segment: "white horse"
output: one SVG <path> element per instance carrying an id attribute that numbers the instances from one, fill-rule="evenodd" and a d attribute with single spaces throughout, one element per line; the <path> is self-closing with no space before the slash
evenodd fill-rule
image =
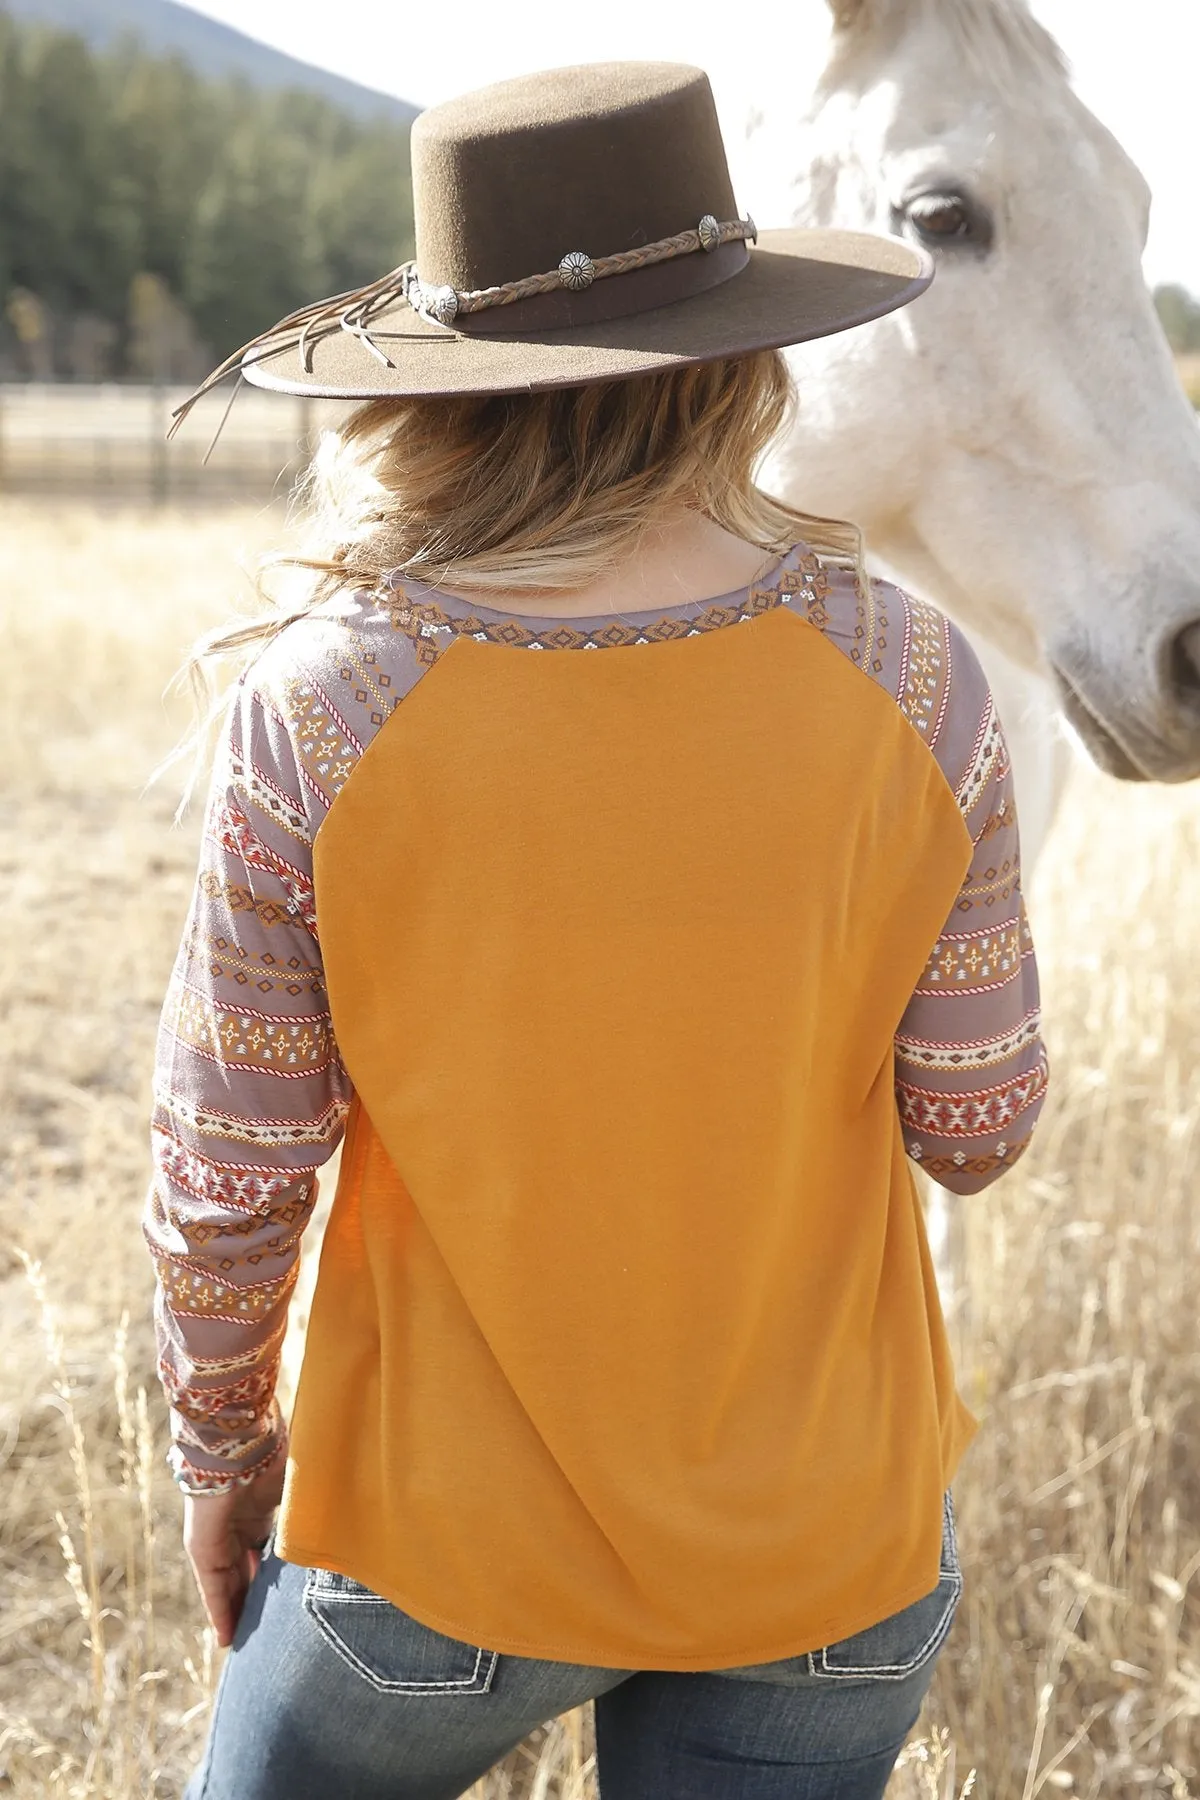
<path id="1" fill-rule="evenodd" d="M 1019 0 L 832 0 L 827 57 L 814 82 L 776 81 L 768 113 L 751 127 L 737 170 L 740 189 L 762 223 L 858 226 L 905 234 L 934 250 L 939 270 L 931 291 L 899 315 L 793 352 L 802 410 L 769 469 L 768 482 L 808 509 L 858 521 L 877 566 L 967 627 L 987 668 L 1012 747 L 1027 865 L 1047 832 L 1069 761 L 1063 711 L 1099 766 L 1124 779 L 1183 781 L 1200 775 L 1200 430 L 1180 387 L 1140 269 L 1150 201 L 1145 183 L 1119 145 L 1072 92 L 1058 46 Z"/>

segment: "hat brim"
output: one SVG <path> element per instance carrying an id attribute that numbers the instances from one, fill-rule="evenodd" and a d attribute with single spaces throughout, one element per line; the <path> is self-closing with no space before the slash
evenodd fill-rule
<path id="1" fill-rule="evenodd" d="M 515 392 L 588 384 L 809 341 L 877 319 L 913 301 L 931 282 L 935 265 L 926 251 L 904 240 L 862 232 L 797 228 L 762 231 L 744 270 L 720 285 L 682 301 L 594 324 L 529 334 L 475 336 L 427 321 L 400 300 L 372 319 L 370 337 L 389 362 L 383 363 L 351 333 L 340 330 L 309 343 L 306 369 L 292 337 L 275 348 L 260 340 L 242 360 L 242 374 L 257 386 L 291 394 L 359 401 L 384 395 L 417 396 Z"/>

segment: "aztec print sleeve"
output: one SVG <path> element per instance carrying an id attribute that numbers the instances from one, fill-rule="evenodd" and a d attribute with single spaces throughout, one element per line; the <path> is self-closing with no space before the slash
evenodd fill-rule
<path id="1" fill-rule="evenodd" d="M 262 692 L 244 681 L 227 722 L 210 794 L 194 898 L 162 1015 L 156 1064 L 152 1183 L 144 1226 L 157 1271 L 156 1320 L 161 1376 L 171 1409 L 173 1472 L 185 1492 L 205 1493 L 242 1484 L 281 1454 L 286 1440 L 274 1395 L 289 1298 L 297 1276 L 299 1240 L 317 1198 L 314 1173 L 340 1141 L 350 1091 L 332 1034 L 315 923 L 312 874 L 313 809 L 285 720 Z"/>
<path id="2" fill-rule="evenodd" d="M 436 656 L 394 608 L 381 608 L 368 596 L 345 597 L 329 614 L 314 614 L 274 639 L 242 679 L 216 760 L 192 905 L 164 1007 L 156 1059 L 152 1182 L 144 1223 L 158 1275 L 156 1314 L 160 1374 L 171 1410 L 171 1466 L 184 1491 L 202 1493 L 240 1485 L 283 1452 L 286 1436 L 274 1396 L 289 1299 L 298 1274 L 299 1242 L 316 1201 L 315 1171 L 330 1158 L 342 1135 L 352 1090 L 334 1039 L 319 946 L 313 880 L 313 842 L 326 814 L 376 733 Z"/>
<path id="3" fill-rule="evenodd" d="M 971 865 L 895 1036 L 896 1092 L 908 1154 L 937 1182 L 961 1194 L 977 1192 L 1014 1164 L 1027 1146 L 1047 1090 L 1047 1060 L 1041 1037 L 1037 967 L 1021 891 L 1018 831 L 1009 754 L 986 678 L 964 636 L 928 608 L 903 596 L 910 618 L 941 636 L 941 691 L 927 730 L 929 743 L 955 795 L 975 848 Z"/>
<path id="4" fill-rule="evenodd" d="M 796 563 L 788 604 L 891 698 L 931 752 L 954 796 L 974 847 L 971 864 L 894 1037 L 895 1089 L 907 1153 L 936 1181 L 962 1194 L 981 1190 L 1017 1160 L 1027 1146 L 1047 1088 L 1047 1061 L 1041 1037 L 1037 968 L 1021 892 L 1018 832 L 1008 751 L 986 677 L 967 639 L 941 612 L 881 579 L 861 584 L 853 570 L 810 556 Z"/>

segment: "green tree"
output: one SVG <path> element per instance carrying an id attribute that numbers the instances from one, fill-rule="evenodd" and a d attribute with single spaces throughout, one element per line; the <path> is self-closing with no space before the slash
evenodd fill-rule
<path id="1" fill-rule="evenodd" d="M 307 205 L 308 172 L 302 150 L 293 138 L 276 138 L 263 130 L 252 112 L 233 134 L 200 197 L 185 252 L 182 295 L 202 335 L 222 356 L 319 291 L 322 262 Z"/>
<path id="2" fill-rule="evenodd" d="M 0 305 L 13 284 L 13 199 L 18 160 L 20 131 L 24 123 L 22 101 L 22 73 L 18 38 L 15 26 L 7 15 L 0 13 Z"/>
<path id="3" fill-rule="evenodd" d="M 1179 284 L 1166 284 L 1155 288 L 1153 297 L 1160 321 L 1169 343 L 1176 355 L 1200 351 L 1200 300 Z"/>
<path id="4" fill-rule="evenodd" d="M 80 39 L 64 33 L 32 33 L 25 50 L 17 192 L 12 196 L 18 228 L 8 246 L 13 276 L 59 311 L 86 308 L 111 319 L 120 319 L 136 260 L 138 229 L 130 192 L 120 177 L 115 131 L 103 68 Z"/>
<path id="5" fill-rule="evenodd" d="M 412 255 L 413 231 L 408 138 L 385 124 L 358 129 L 349 142 L 329 145 L 327 154 L 316 157 L 312 168 L 311 213 L 324 258 L 327 292 L 337 292 L 366 283 L 388 271 Z"/>
<path id="6" fill-rule="evenodd" d="M 131 46 L 109 59 L 108 70 L 117 138 L 117 156 L 120 178 L 129 193 L 139 232 L 138 268 L 156 272 L 175 294 L 181 293 L 189 234 L 200 194 L 221 160 L 224 106 L 221 92 L 200 80 L 178 57 L 157 61 Z"/>

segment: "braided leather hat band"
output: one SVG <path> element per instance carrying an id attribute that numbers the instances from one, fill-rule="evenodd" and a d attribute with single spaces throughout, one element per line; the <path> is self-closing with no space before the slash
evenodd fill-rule
<path id="1" fill-rule="evenodd" d="M 423 285 L 413 264 L 403 291 L 411 306 L 429 321 L 449 327 L 458 318 L 500 306 L 506 306 L 562 289 L 574 292 L 586 291 L 596 281 L 699 252 L 710 253 L 731 242 L 756 241 L 757 233 L 753 219 L 720 222 L 711 214 L 705 214 L 696 227 L 641 247 L 592 260 L 583 250 L 566 253 L 555 270 L 477 290 L 457 291 L 449 285 Z"/>

